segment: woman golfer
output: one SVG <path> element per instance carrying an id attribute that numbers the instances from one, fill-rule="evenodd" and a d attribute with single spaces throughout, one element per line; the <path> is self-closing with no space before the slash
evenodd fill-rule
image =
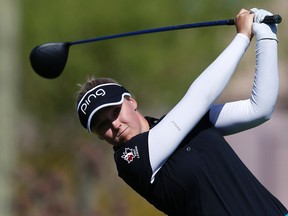
<path id="1" fill-rule="evenodd" d="M 89 80 L 83 85 L 77 99 L 77 110 L 81 124 L 88 130 L 113 145 L 115 153 L 114 157 L 119 176 L 138 193 L 159 210 L 170 216 L 190 216 L 194 215 L 221 216 L 229 215 L 236 216 L 281 216 L 288 215 L 288 211 L 253 175 L 234 152 L 222 136 L 240 132 L 258 126 L 270 118 L 276 102 L 278 91 L 277 40 L 275 23 L 268 25 L 261 22 L 265 16 L 272 14 L 264 10 L 253 9 L 249 10 L 242 9 L 236 17 L 236 36 L 228 46 L 210 66 L 193 82 L 184 96 L 173 109 L 160 119 L 145 117 L 137 110 L 137 102 L 131 96 L 128 90 L 111 79 L 102 78 Z M 242 56 L 249 45 L 254 34 L 256 41 L 256 66 L 253 87 L 250 98 L 216 105 L 214 102 L 226 86 Z"/>

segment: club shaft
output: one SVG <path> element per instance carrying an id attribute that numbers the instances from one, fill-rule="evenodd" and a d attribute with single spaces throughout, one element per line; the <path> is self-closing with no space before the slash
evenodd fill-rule
<path id="1" fill-rule="evenodd" d="M 210 26 L 214 26 L 227 25 L 227 20 L 218 20 L 220 21 L 203 22 L 187 24 L 183 24 L 179 25 L 162 27 L 136 31 L 123 33 L 105 36 L 100 36 L 100 37 L 83 40 L 76 41 L 72 42 L 69 42 L 70 45 L 74 45 L 79 44 L 93 42 L 104 40 L 107 40 L 117 38 L 132 36 L 146 34 L 161 32 L 177 30 L 183 29 L 194 28 L 206 27 Z"/>
<path id="2" fill-rule="evenodd" d="M 185 24 L 155 28 L 130 32 L 123 33 L 105 36 L 101 36 L 99 37 L 71 42 L 67 42 L 70 46 L 73 45 L 81 44 L 86 43 L 99 41 L 112 39 L 131 36 L 146 34 L 161 32 L 171 31 L 183 29 L 197 28 L 204 27 L 216 26 L 229 25 L 235 25 L 235 23 L 234 19 L 230 19 L 226 20 L 222 20 L 203 22 L 193 23 L 189 24 Z M 282 19 L 280 15 L 274 15 L 270 16 L 266 16 L 263 22 L 268 24 L 273 23 L 279 23 L 283 20 Z"/>

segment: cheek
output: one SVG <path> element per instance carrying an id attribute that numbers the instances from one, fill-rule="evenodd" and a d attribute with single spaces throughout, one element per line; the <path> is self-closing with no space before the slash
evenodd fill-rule
<path id="1" fill-rule="evenodd" d="M 113 135 L 110 129 L 109 131 L 108 131 L 100 137 L 102 137 L 102 139 L 103 139 L 107 142 L 111 144 L 114 144 L 115 140 L 114 141 Z"/>
<path id="2" fill-rule="evenodd" d="M 107 138 L 111 138 L 111 134 L 112 134 L 110 129 L 106 129 L 108 130 L 102 131 L 93 132 L 94 134 L 101 138 L 106 140 Z"/>
<path id="3" fill-rule="evenodd" d="M 134 110 L 130 110 L 125 114 L 125 118 L 127 122 L 128 123 L 135 126 L 138 125 L 139 125 L 140 121 L 139 123 L 139 119 L 136 111 Z"/>
<path id="4" fill-rule="evenodd" d="M 112 132 L 110 128 L 109 130 L 107 130 L 104 134 L 103 132 L 103 137 L 105 137 L 109 139 L 110 138 L 111 139 L 113 135 L 112 136 Z"/>
<path id="5" fill-rule="evenodd" d="M 139 118 L 137 114 L 132 115 L 134 116 L 131 115 L 129 126 L 130 126 L 134 134 L 134 135 L 140 133 L 141 131 L 141 124 Z"/>
<path id="6" fill-rule="evenodd" d="M 136 129 L 138 133 L 140 128 L 140 122 L 139 117 L 137 111 L 135 111 L 135 107 L 131 104 L 127 103 L 126 106 L 123 106 L 121 112 L 119 116 L 119 121 L 125 124 L 130 126 L 131 129 Z"/>

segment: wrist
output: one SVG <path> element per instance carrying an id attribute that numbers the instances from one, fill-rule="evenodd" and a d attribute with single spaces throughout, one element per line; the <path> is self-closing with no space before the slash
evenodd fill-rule
<path id="1" fill-rule="evenodd" d="M 244 40 L 248 43 L 250 43 L 250 41 L 251 41 L 249 36 L 246 34 L 240 32 L 238 33 L 237 33 L 236 37 L 242 38 Z"/>
<path id="2" fill-rule="evenodd" d="M 275 24 L 269 25 L 262 23 L 253 23 L 253 32 L 255 36 L 257 41 L 267 39 L 279 41 L 277 39 L 277 28 Z"/>

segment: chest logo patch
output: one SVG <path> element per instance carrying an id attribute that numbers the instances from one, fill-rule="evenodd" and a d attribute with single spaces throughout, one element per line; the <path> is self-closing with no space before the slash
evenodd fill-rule
<path id="1" fill-rule="evenodd" d="M 125 151 L 124 151 L 122 156 L 120 157 L 122 158 L 129 163 L 133 162 L 134 158 L 140 158 L 140 157 L 137 146 L 136 145 L 134 149 L 132 148 L 125 148 Z"/>

